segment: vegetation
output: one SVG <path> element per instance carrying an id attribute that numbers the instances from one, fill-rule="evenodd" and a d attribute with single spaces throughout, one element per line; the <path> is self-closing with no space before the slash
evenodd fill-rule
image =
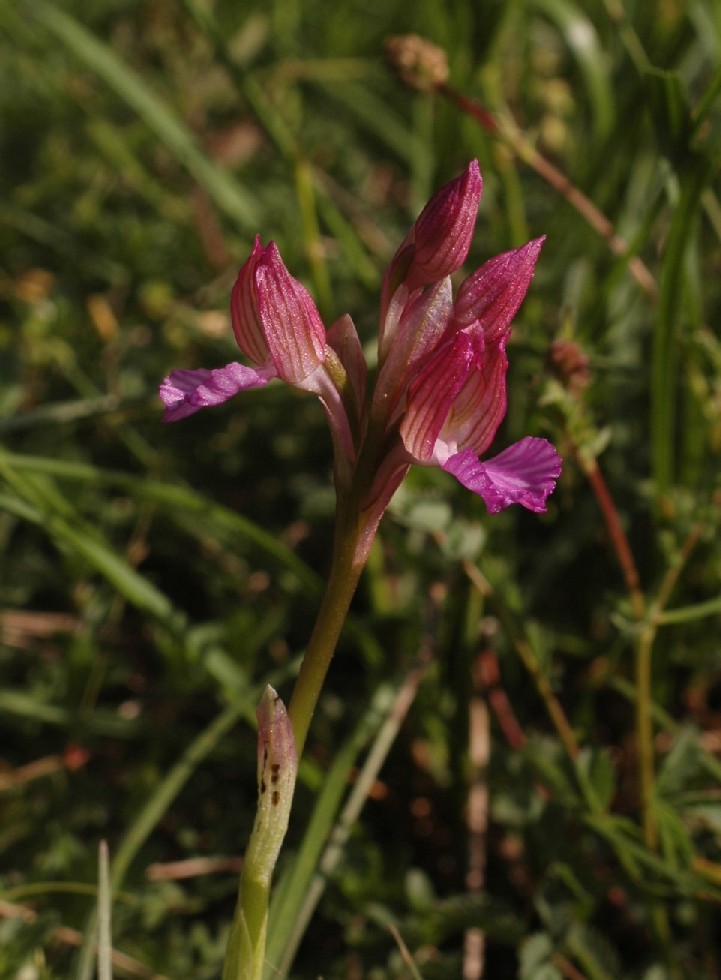
<path id="1" fill-rule="evenodd" d="M 0 655 L 0 977 L 89 979 L 95 970 L 98 882 L 112 892 L 113 976 L 218 978 L 256 797 L 255 707 L 267 682 L 287 697 L 312 627 L 330 559 L 333 511 L 332 448 L 317 400 L 278 383 L 165 427 L 156 388 L 170 369 L 220 365 L 237 357 L 228 312 L 230 289 L 257 233 L 276 241 L 289 270 L 308 286 L 327 324 L 349 311 L 372 358 L 382 271 L 426 200 L 476 156 L 485 185 L 468 267 L 541 235 L 548 236 L 509 345 L 509 406 L 498 449 L 529 433 L 550 439 L 566 462 L 545 516 L 513 508 L 495 516 L 440 469 L 413 467 L 383 520 L 308 737 L 270 913 L 267 977 L 294 977 L 693 980 L 721 976 L 721 887 L 721 202 L 721 10 L 714 0 L 554 0 L 333 4 L 312 0 L 21 1 L 0 5 Z M 409 77 L 386 64 L 387 38 L 413 31 L 448 55 L 449 79 Z M 97 867 L 101 840 L 109 845 L 109 887 Z"/>

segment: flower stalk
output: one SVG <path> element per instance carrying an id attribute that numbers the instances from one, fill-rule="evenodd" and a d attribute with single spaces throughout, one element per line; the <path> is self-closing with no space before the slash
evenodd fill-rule
<path id="1" fill-rule="evenodd" d="M 258 810 L 245 862 L 222 980 L 258 980 L 262 977 L 271 877 L 288 823 L 297 766 L 330 663 L 381 517 L 411 465 L 439 466 L 483 499 L 490 514 L 514 504 L 541 513 L 561 471 L 561 458 L 547 440 L 527 437 L 482 462 L 506 412 L 506 348 L 514 318 L 530 285 L 543 238 L 491 259 L 462 283 L 455 298 L 451 278 L 467 259 L 482 191 L 482 179 L 476 160 L 459 176 L 440 189 L 430 200 L 402 242 L 383 276 L 378 341 L 378 375 L 372 392 L 367 392 L 367 366 L 353 321 L 345 314 L 327 330 L 309 293 L 289 274 L 274 243 L 264 246 L 258 237 L 232 291 L 231 318 L 235 340 L 249 364 L 233 362 L 221 368 L 174 371 L 160 386 L 166 421 L 173 422 L 276 379 L 317 396 L 326 412 L 333 443 L 337 504 L 333 553 L 327 586 L 287 710 L 269 687 L 259 707 Z"/>
<path id="2" fill-rule="evenodd" d="M 308 643 L 288 707 L 288 713 L 292 724 L 298 753 L 302 753 L 311 721 L 318 699 L 364 565 L 356 560 L 358 515 L 350 505 L 338 509 L 333 557 L 326 587 L 312 633 Z"/>

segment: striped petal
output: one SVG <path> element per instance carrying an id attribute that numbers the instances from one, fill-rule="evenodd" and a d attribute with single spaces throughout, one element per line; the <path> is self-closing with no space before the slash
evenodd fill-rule
<path id="1" fill-rule="evenodd" d="M 160 386 L 159 393 L 165 407 L 164 422 L 173 422 L 185 418 L 203 408 L 219 405 L 241 391 L 263 386 L 276 375 L 272 368 L 255 369 L 237 362 L 233 362 L 222 368 L 214 369 L 177 370 L 166 377 Z"/>
<path id="2" fill-rule="evenodd" d="M 471 450 L 465 450 L 451 457 L 444 463 L 442 468 L 453 475 L 463 486 L 482 497 L 490 513 L 496 513 L 513 504 L 519 504 L 532 511 L 541 512 L 546 511 L 546 498 L 555 488 L 562 466 L 562 460 L 552 445 L 542 438 L 526 437 L 508 448 L 492 459 L 481 462 Z"/>

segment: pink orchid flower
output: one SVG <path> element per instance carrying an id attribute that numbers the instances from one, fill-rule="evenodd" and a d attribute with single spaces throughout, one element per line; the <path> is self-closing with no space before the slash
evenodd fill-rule
<path id="1" fill-rule="evenodd" d="M 491 259 L 461 284 L 454 299 L 451 277 L 467 259 L 482 191 L 482 179 L 476 160 L 462 174 L 439 190 L 426 206 L 387 267 L 382 284 L 378 375 L 369 407 L 366 411 L 366 364 L 353 322 L 344 315 L 327 332 L 310 295 L 288 272 L 273 242 L 264 248 L 258 237 L 232 292 L 231 315 L 236 342 L 251 365 L 233 362 L 219 369 L 178 370 L 165 379 L 160 390 L 167 421 L 174 421 L 277 378 L 319 397 L 327 413 L 333 435 L 339 491 L 351 486 L 360 453 L 364 453 L 362 467 L 362 552 L 366 554 L 381 515 L 411 464 L 439 466 L 483 499 L 491 514 L 515 503 L 537 512 L 544 511 L 563 464 L 555 449 L 545 439 L 526 437 L 485 462 L 479 458 L 492 443 L 506 411 L 507 344 L 512 323 L 530 284 L 543 241 L 542 237 Z"/>
<path id="2" fill-rule="evenodd" d="M 545 439 L 526 437 L 486 462 L 477 458 L 488 449 L 506 412 L 506 348 L 512 321 L 525 297 L 543 241 L 541 237 L 522 247 L 494 257 L 462 283 L 454 301 L 450 276 L 466 259 L 483 185 L 475 160 L 463 174 L 434 194 L 392 261 L 384 281 L 378 379 L 370 416 L 389 431 L 397 427 L 400 438 L 369 496 L 373 511 L 387 503 L 410 463 L 439 466 L 484 500 L 491 514 L 516 503 L 536 512 L 544 511 L 563 464 L 555 449 Z M 437 240 L 440 252 L 434 264 L 427 243 Z"/>
<path id="3" fill-rule="evenodd" d="M 274 243 L 264 247 L 257 236 L 252 252 L 240 271 L 232 292 L 231 315 L 233 329 L 239 348 L 254 366 L 232 362 L 218 369 L 177 370 L 165 378 L 158 393 L 165 406 L 164 421 L 177 421 L 203 408 L 219 405 L 239 392 L 264 386 L 274 378 L 318 395 L 327 413 L 336 449 L 336 460 L 350 464 L 356 457 L 356 443 L 366 384 L 366 367 L 354 325 L 348 316 L 343 317 L 327 331 L 312 299 L 303 285 L 289 274 Z"/>

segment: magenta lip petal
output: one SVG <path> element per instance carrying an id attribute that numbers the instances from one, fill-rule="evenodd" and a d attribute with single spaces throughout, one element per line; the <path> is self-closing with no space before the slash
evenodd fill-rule
<path id="1" fill-rule="evenodd" d="M 184 418 L 203 408 L 221 404 L 240 391 L 263 386 L 276 375 L 268 368 L 258 370 L 236 362 L 233 362 L 222 368 L 214 369 L 177 370 L 166 377 L 160 386 L 159 395 L 165 406 L 164 422 L 173 422 Z"/>
<path id="2" fill-rule="evenodd" d="M 481 463 L 472 451 L 467 450 L 450 457 L 442 468 L 453 475 L 465 487 L 483 498 L 489 512 L 493 514 L 513 504 L 517 503 L 532 511 L 541 512 L 546 511 L 546 498 L 554 489 L 562 467 L 562 460 L 552 445 L 542 438 L 526 437 L 491 459 Z"/>

